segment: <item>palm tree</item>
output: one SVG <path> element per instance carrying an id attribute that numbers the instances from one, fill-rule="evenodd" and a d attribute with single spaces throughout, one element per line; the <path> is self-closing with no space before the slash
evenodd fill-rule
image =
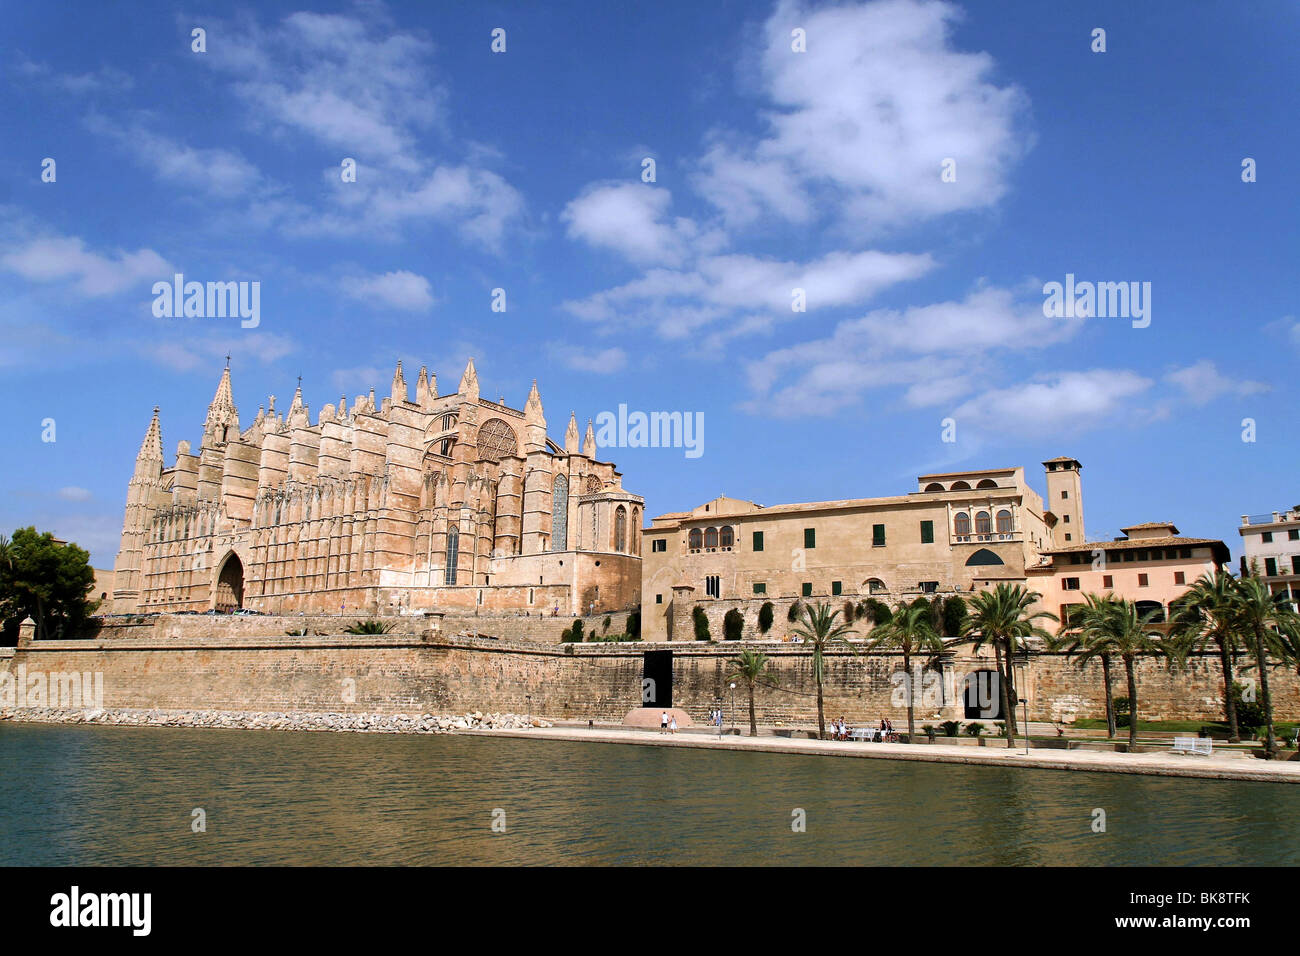
<path id="1" fill-rule="evenodd" d="M 829 604 L 823 602 L 813 606 L 804 603 L 801 608 L 801 620 L 791 631 L 812 647 L 813 672 L 816 684 L 819 739 L 825 739 L 823 695 L 824 665 L 823 654 L 831 644 L 841 643 L 849 647 L 847 637 L 855 632 L 843 623 L 836 623 L 841 611 L 832 611 Z"/>
<path id="2" fill-rule="evenodd" d="M 1089 595 L 1086 603 L 1078 613 L 1072 629 L 1079 635 L 1077 648 L 1081 665 L 1105 653 L 1122 660 L 1126 674 L 1129 698 L 1129 751 L 1136 750 L 1139 713 L 1139 703 L 1136 676 L 1136 660 L 1143 655 L 1168 656 L 1171 650 L 1158 635 L 1151 632 L 1151 626 L 1162 614 L 1156 609 L 1139 616 L 1136 603 L 1107 594 L 1101 597 Z"/>
<path id="3" fill-rule="evenodd" d="M 913 684 L 911 662 L 913 654 L 927 654 L 932 657 L 944 651 L 944 643 L 934 625 L 934 613 L 930 603 L 922 598 L 911 604 L 900 602 L 889 621 L 873 629 L 869 649 L 874 650 L 898 648 L 901 652 L 908 683 L 907 704 L 908 742 L 914 741 L 914 702 L 918 688 Z"/>
<path id="4" fill-rule="evenodd" d="M 1218 650 L 1223 680 L 1226 723 L 1229 728 L 1229 740 L 1237 743 L 1240 739 L 1235 701 L 1232 691 L 1234 682 L 1233 660 L 1239 650 L 1238 636 L 1233 624 L 1234 609 L 1238 605 L 1236 583 L 1230 572 L 1220 567 L 1211 574 L 1203 574 L 1191 588 L 1171 604 L 1173 627 L 1169 637 L 1174 648 L 1181 658 L 1197 648 L 1213 646 Z"/>
<path id="5" fill-rule="evenodd" d="M 1065 622 L 1066 626 L 1049 644 L 1049 649 L 1062 652 L 1068 657 L 1079 655 L 1086 647 L 1092 635 L 1085 630 L 1085 623 L 1090 628 L 1101 618 L 1098 604 L 1104 600 L 1100 595 L 1086 594 L 1084 607 L 1092 609 L 1090 617 L 1086 621 L 1078 611 Z M 1111 655 L 1104 650 L 1095 655 L 1102 667 L 1108 738 L 1113 739 L 1117 733 L 1111 669 Z M 1082 669 L 1087 668 L 1093 657 L 1076 659 L 1076 664 Z"/>
<path id="6" fill-rule="evenodd" d="M 1039 599 L 1040 595 L 1021 586 L 999 583 L 994 590 L 978 592 L 969 603 L 969 613 L 963 629 L 963 635 L 972 639 L 973 650 L 988 642 L 994 647 L 1004 717 L 1007 722 L 1007 747 L 1015 748 L 1015 712 L 1009 691 L 1011 686 L 1010 673 L 1013 656 L 1027 638 L 1034 637 L 1050 642 L 1052 636 L 1036 622 L 1040 620 L 1057 620 L 1056 616 L 1046 611 L 1031 612 L 1031 608 Z"/>
<path id="7" fill-rule="evenodd" d="M 726 683 L 738 679 L 745 683 L 748 693 L 750 736 L 757 737 L 754 695 L 755 687 L 760 678 L 767 677 L 772 684 L 777 680 L 776 674 L 768 672 L 770 661 L 767 655 L 750 648 L 746 648 L 728 662 L 734 666 L 734 672 L 725 678 Z"/>
<path id="8" fill-rule="evenodd" d="M 1270 653 L 1278 662 L 1294 662 L 1295 649 L 1300 640 L 1300 618 L 1285 600 L 1279 601 L 1271 592 L 1267 584 L 1257 576 L 1248 576 L 1234 581 L 1234 596 L 1232 620 L 1237 629 L 1247 637 L 1260 678 L 1260 700 L 1266 719 L 1265 756 L 1271 760 L 1277 751 L 1268 679 L 1268 670 Z"/>

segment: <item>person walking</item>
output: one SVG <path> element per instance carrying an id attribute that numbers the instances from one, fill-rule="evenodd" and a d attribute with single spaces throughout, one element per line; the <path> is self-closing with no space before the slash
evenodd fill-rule
<path id="1" fill-rule="evenodd" d="M 669 718 L 667 711 L 666 710 L 661 713 L 661 733 L 667 733 Z"/>
<path id="2" fill-rule="evenodd" d="M 670 727 L 670 734 L 675 735 L 677 731 L 677 720 L 675 714 L 670 717 L 669 729 Z"/>

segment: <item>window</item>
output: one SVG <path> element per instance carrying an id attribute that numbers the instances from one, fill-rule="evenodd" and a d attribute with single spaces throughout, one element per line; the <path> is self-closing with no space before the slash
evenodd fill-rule
<path id="1" fill-rule="evenodd" d="M 627 523 L 627 511 L 621 504 L 616 510 L 615 519 L 614 550 L 619 553 L 625 553 L 627 549 L 626 545 Z"/>
<path id="2" fill-rule="evenodd" d="M 1300 529 L 1289 529 L 1288 532 L 1288 540 L 1300 540 Z"/>
<path id="3" fill-rule="evenodd" d="M 1065 541 L 1069 542 L 1070 541 L 1072 540 L 1072 534 L 1067 532 L 1064 537 L 1065 537 Z"/>
<path id="4" fill-rule="evenodd" d="M 1275 558 L 1270 557 L 1265 559 L 1265 572 L 1266 576 L 1276 576 L 1277 572 L 1277 563 Z"/>
<path id="5" fill-rule="evenodd" d="M 552 529 L 551 548 L 555 551 L 567 551 L 568 507 L 569 488 L 567 476 L 557 475 L 554 480 L 553 487 L 552 514 Z"/>
<path id="6" fill-rule="evenodd" d="M 716 549 L 718 546 L 718 529 L 711 527 L 704 531 L 704 547 L 707 549 Z"/>
<path id="7" fill-rule="evenodd" d="M 733 529 L 729 526 L 724 526 L 719 533 L 719 546 L 725 550 L 731 550 L 734 546 L 734 534 Z"/>
<path id="8" fill-rule="evenodd" d="M 934 542 L 933 521 L 926 520 L 920 522 L 921 543 L 928 544 Z"/>
<path id="9" fill-rule="evenodd" d="M 812 584 L 808 582 L 804 582 L 801 586 L 801 594 L 805 597 L 810 597 L 812 594 Z"/>
<path id="10" fill-rule="evenodd" d="M 760 531 L 757 531 L 753 533 L 752 539 L 753 543 L 752 548 L 753 552 L 762 552 L 764 549 L 764 533 Z"/>
<path id="11" fill-rule="evenodd" d="M 1294 574 L 1300 574 L 1300 556 L 1291 556 L 1292 572 Z"/>
<path id="12" fill-rule="evenodd" d="M 873 539 L 872 541 L 873 547 L 884 547 L 886 543 L 885 524 L 873 524 Z"/>
<path id="13" fill-rule="evenodd" d="M 700 529 L 696 528 L 690 530 L 688 537 L 688 546 L 690 550 L 699 550 L 702 546 L 702 533 Z"/>
<path id="14" fill-rule="evenodd" d="M 988 511 L 980 511 L 976 513 L 975 524 L 975 529 L 977 534 L 987 534 L 991 533 L 991 520 Z"/>
<path id="15" fill-rule="evenodd" d="M 1062 580 L 1063 590 L 1070 591 L 1075 591 L 1080 590 L 1080 579 L 1076 577 L 1067 577 Z"/>
<path id="16" fill-rule="evenodd" d="M 957 536 L 966 536 L 970 534 L 970 522 L 969 517 L 965 512 L 956 514 L 954 521 L 954 531 Z"/>
<path id="17" fill-rule="evenodd" d="M 932 482 L 925 487 L 924 492 L 928 493 L 937 492 L 941 492 L 945 490 L 942 484 L 936 482 Z"/>
<path id="18" fill-rule="evenodd" d="M 1148 586 L 1148 574 L 1144 573 L 1138 573 L 1138 587 L 1144 587 Z"/>
<path id="19" fill-rule="evenodd" d="M 1113 589 L 1113 575 L 1106 574 L 1108 575 L 1103 575 L 1103 589 Z"/>
<path id="20" fill-rule="evenodd" d="M 766 584 L 757 582 L 753 584 L 753 593 L 756 595 L 766 595 Z"/>
<path id="21" fill-rule="evenodd" d="M 995 480 L 989 479 L 983 479 L 978 482 L 976 486 L 977 489 L 984 489 L 997 488 L 998 486 Z"/>
<path id="22" fill-rule="evenodd" d="M 663 604 L 663 596 L 661 592 L 656 595 L 656 604 Z"/>
<path id="23" fill-rule="evenodd" d="M 807 549 L 815 548 L 816 544 L 815 533 L 815 528 L 806 528 L 804 531 L 804 547 Z"/>
<path id="24" fill-rule="evenodd" d="M 838 596 L 842 594 L 842 582 L 838 581 L 832 581 L 832 590 L 831 592 L 833 596 Z"/>
<path id="25" fill-rule="evenodd" d="M 997 518 L 997 532 L 1001 534 L 1007 534 L 1012 532 L 1012 517 L 1010 511 L 1006 510 L 998 511 Z"/>
<path id="26" fill-rule="evenodd" d="M 1261 538 L 1263 543 L 1272 543 L 1272 532 L 1262 532 Z"/>
<path id="27" fill-rule="evenodd" d="M 1070 523 L 1070 519 L 1071 517 L 1068 513 L 1063 516 L 1063 522 L 1066 523 Z"/>
<path id="28" fill-rule="evenodd" d="M 1180 559 L 1190 559 L 1192 556 L 1192 549 L 1188 548 L 1184 548 L 1180 550 Z"/>
<path id="29" fill-rule="evenodd" d="M 667 542 L 666 539 L 652 539 L 652 552 L 666 552 L 666 546 Z"/>
<path id="30" fill-rule="evenodd" d="M 868 592 L 871 594 L 887 593 L 887 587 L 881 579 L 873 578 L 868 580 Z"/>
<path id="31" fill-rule="evenodd" d="M 445 584 L 454 586 L 457 582 L 457 573 L 459 538 L 458 530 L 453 527 L 448 533 L 446 551 Z"/>
<path id="32" fill-rule="evenodd" d="M 966 566 L 987 566 L 1003 565 L 1004 561 L 994 552 L 986 548 L 981 548 L 970 555 L 966 562 Z"/>
<path id="33" fill-rule="evenodd" d="M 1061 499 L 1064 500 L 1068 499 L 1069 495 L 1068 490 L 1061 490 Z"/>
<path id="34" fill-rule="evenodd" d="M 1174 572 L 1174 583 L 1177 585 L 1185 585 L 1185 573 L 1181 571 Z"/>
<path id="35" fill-rule="evenodd" d="M 937 592 L 939 582 L 935 581 L 923 581 L 918 583 L 922 592 L 928 594 L 933 594 Z"/>
<path id="36" fill-rule="evenodd" d="M 720 595 L 720 576 L 716 575 L 711 575 L 705 577 L 705 585 L 706 595 L 717 599 Z"/>

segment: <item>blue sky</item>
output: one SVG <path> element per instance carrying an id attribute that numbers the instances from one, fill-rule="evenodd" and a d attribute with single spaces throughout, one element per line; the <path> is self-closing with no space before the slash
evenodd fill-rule
<path id="1" fill-rule="evenodd" d="M 426 363 L 449 392 L 474 355 L 484 396 L 520 407 L 536 377 L 553 437 L 560 441 L 571 409 L 584 421 L 616 408 L 704 413 L 704 454 L 646 447 L 608 450 L 651 515 L 689 507 L 720 493 L 769 503 L 906 493 L 919 472 L 1022 464 L 1041 491 L 1041 461 L 1064 453 L 1082 460 L 1088 537 L 1112 537 L 1123 524 L 1169 519 L 1188 535 L 1224 538 L 1236 556 L 1238 516 L 1300 504 L 1295 433 L 1300 326 L 1297 286 L 1300 135 L 1294 113 L 1300 7 L 1284 3 L 889 3 L 274 4 L 212 9 L 140 3 L 127 18 L 104 4 L 10 7 L 0 45 L 0 445 L 0 529 L 32 523 L 89 547 L 96 566 L 112 566 L 133 457 L 157 403 L 169 460 L 181 438 L 195 443 L 228 351 L 242 423 L 273 393 L 285 410 L 299 374 L 310 409 L 387 386 L 399 357 L 412 377 Z M 190 280 L 260 282 L 259 327 L 226 318 L 154 318 L 152 287 L 179 270 Z M 1052 319 L 1043 315 L 1044 282 L 1151 282 L 1151 325 L 1135 329 L 1127 318 Z M 357 182 L 341 182 L 342 159 L 357 160 Z M 191 51 L 192 28 L 206 30 L 206 53 Z M 494 27 L 506 30 L 505 53 L 490 50 Z M 1257 162 L 1257 182 L 1241 181 L 1245 157 Z M 494 288 L 506 290 L 506 313 L 491 311 Z M 794 287 L 805 289 L 807 311 L 791 311 Z M 941 181 L 943 160 L 956 159 L 956 182 Z M 643 158 L 655 159 L 656 182 L 642 182 Z M 56 160 L 56 181 L 41 181 L 44 158 Z M 1106 53 L 1091 50 L 1096 27 L 1106 30 Z M 43 420 L 53 418 L 57 440 L 42 442 Z M 1256 441 L 1242 441 L 1244 418 L 1255 420 Z M 804 30 L 806 51 L 791 50 L 793 29 Z M 946 418 L 956 422 L 956 442 L 941 440 Z"/>

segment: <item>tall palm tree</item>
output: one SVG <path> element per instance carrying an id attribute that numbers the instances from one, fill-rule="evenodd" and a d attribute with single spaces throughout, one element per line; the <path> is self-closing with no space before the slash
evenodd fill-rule
<path id="1" fill-rule="evenodd" d="M 724 679 L 728 682 L 738 679 L 745 683 L 748 693 L 750 736 L 757 737 L 754 694 L 756 684 L 765 676 L 770 683 L 776 683 L 777 675 L 768 671 L 770 660 L 767 655 L 750 648 L 744 648 L 739 655 L 729 660 L 735 670 Z"/>
<path id="2" fill-rule="evenodd" d="M 1048 611 L 1030 611 L 1041 596 L 1019 585 L 1000 583 L 991 591 L 982 591 L 974 595 L 969 603 L 969 612 L 962 634 L 972 640 L 973 648 L 977 649 L 987 641 L 994 647 L 1004 717 L 1007 722 L 1007 747 L 1015 748 L 1015 710 L 1009 691 L 1011 686 L 1010 673 L 1013 657 L 1027 638 L 1036 637 L 1048 642 L 1052 636 L 1036 621 L 1058 619 Z"/>
<path id="3" fill-rule="evenodd" d="M 824 651 L 833 644 L 841 643 L 849 647 L 847 637 L 855 632 L 845 624 L 836 620 L 841 612 L 831 610 L 829 604 L 823 602 L 813 606 L 804 603 L 801 609 L 801 619 L 791 631 L 812 647 L 813 670 L 816 686 L 819 739 L 825 739 L 823 692 L 824 672 Z"/>
<path id="4" fill-rule="evenodd" d="M 1200 577 L 1190 589 L 1172 603 L 1170 642 L 1180 657 L 1185 657 L 1194 649 L 1211 646 L 1217 648 L 1222 672 L 1225 715 L 1231 742 L 1238 742 L 1240 738 L 1233 688 L 1234 682 L 1233 661 L 1240 648 L 1238 633 L 1233 624 L 1233 616 L 1238 603 L 1235 578 L 1227 570 L 1221 568 Z"/>
<path id="5" fill-rule="evenodd" d="M 1272 760 L 1277 751 L 1268 676 L 1271 656 L 1277 663 L 1295 662 L 1294 655 L 1300 640 L 1300 618 L 1287 601 L 1279 601 L 1271 592 L 1267 584 L 1259 576 L 1247 576 L 1234 582 L 1235 598 L 1232 614 L 1233 623 L 1246 638 L 1255 659 L 1254 668 L 1258 671 L 1260 679 L 1260 702 L 1266 718 L 1265 755 Z"/>
<path id="6" fill-rule="evenodd" d="M 1084 622 L 1077 615 L 1067 622 L 1067 627 L 1048 644 L 1052 650 L 1063 651 L 1068 657 L 1080 654 L 1086 645 L 1083 629 Z M 1096 655 L 1102 666 L 1103 682 L 1108 739 L 1113 739 L 1117 734 L 1117 727 L 1114 704 L 1113 683 L 1111 668 L 1111 655 L 1104 650 Z M 1085 596 L 1086 606 L 1091 606 L 1101 599 L 1098 595 L 1089 594 Z M 1088 658 L 1075 661 L 1080 668 L 1086 668 L 1093 658 Z"/>
<path id="7" fill-rule="evenodd" d="M 1137 731 L 1140 711 L 1136 675 L 1136 662 L 1141 655 L 1169 656 L 1172 650 L 1150 628 L 1162 615 L 1158 609 L 1139 615 L 1136 603 L 1107 594 L 1101 597 L 1089 596 L 1087 602 L 1078 613 L 1075 625 L 1080 636 L 1079 653 L 1082 663 L 1106 653 L 1121 660 L 1124 664 L 1129 696 L 1129 746 L 1131 751 L 1137 747 Z"/>
<path id="8" fill-rule="evenodd" d="M 944 642 L 934 626 L 934 614 L 932 606 L 922 598 L 911 604 L 900 602 L 889 621 L 871 630 L 872 640 L 868 646 L 870 650 L 899 649 L 903 658 L 904 670 L 908 684 L 907 705 L 908 742 L 915 741 L 914 712 L 915 696 L 919 689 L 913 683 L 911 661 L 913 654 L 926 654 L 932 658 L 944 650 Z"/>

